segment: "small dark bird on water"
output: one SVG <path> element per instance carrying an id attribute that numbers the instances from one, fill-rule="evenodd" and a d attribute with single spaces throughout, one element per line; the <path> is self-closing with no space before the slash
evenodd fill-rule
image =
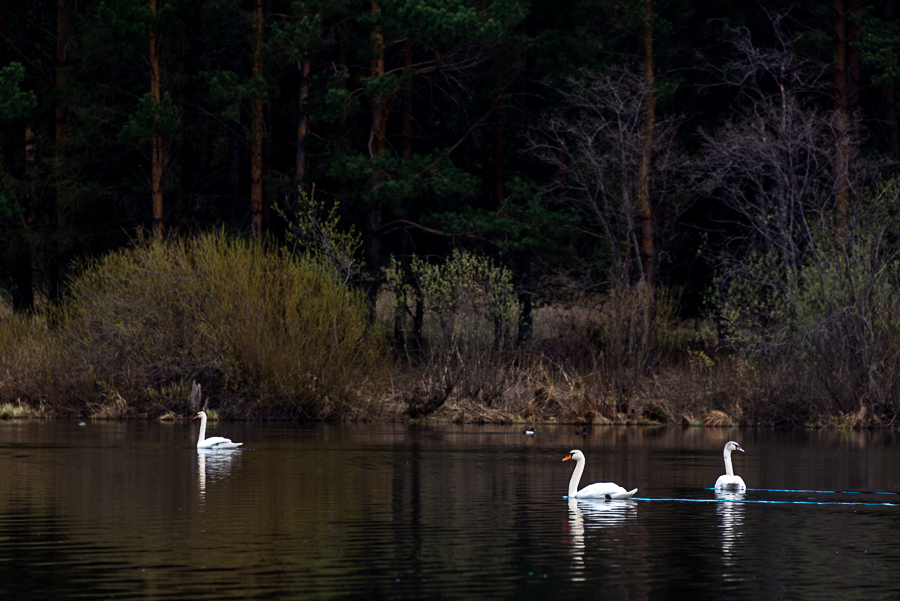
<path id="1" fill-rule="evenodd" d="M 578 430 L 574 433 L 579 436 L 584 436 L 586 437 L 589 433 L 589 429 L 585 426 L 582 430 Z"/>
<path id="2" fill-rule="evenodd" d="M 536 432 L 536 430 L 535 428 L 531 428 L 531 429 L 524 430 L 523 433 L 524 434 L 528 436 L 534 436 Z"/>

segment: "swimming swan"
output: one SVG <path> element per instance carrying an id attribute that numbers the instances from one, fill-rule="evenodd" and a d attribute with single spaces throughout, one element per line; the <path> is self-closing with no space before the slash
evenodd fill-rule
<path id="1" fill-rule="evenodd" d="M 216 436 L 216 437 L 205 438 L 207 422 L 207 414 L 203 411 L 199 411 L 192 419 L 201 418 L 201 423 L 197 446 L 198 449 L 232 449 L 238 447 L 244 443 L 234 443 L 228 438 Z"/>
<path id="2" fill-rule="evenodd" d="M 734 491 L 742 492 L 746 490 L 746 486 L 741 477 L 734 474 L 731 457 L 732 450 L 744 451 L 739 444 L 733 441 L 729 441 L 725 446 L 723 451 L 726 473 L 718 478 L 715 485 L 715 490 Z"/>
<path id="3" fill-rule="evenodd" d="M 578 486 L 579 482 L 584 470 L 585 462 L 585 458 L 583 454 L 580 450 L 572 450 L 562 461 L 573 459 L 576 461 L 576 466 L 569 483 L 568 492 L 568 498 L 588 499 L 592 498 L 596 499 L 601 498 L 609 500 L 614 499 L 628 499 L 637 492 L 636 488 L 630 491 L 626 491 L 622 486 L 609 482 L 595 483 L 587 486 L 579 491 Z"/>

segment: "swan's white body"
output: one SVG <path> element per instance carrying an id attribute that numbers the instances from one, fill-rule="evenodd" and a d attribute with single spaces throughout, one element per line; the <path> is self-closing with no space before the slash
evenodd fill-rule
<path id="1" fill-rule="evenodd" d="M 726 474 L 720 476 L 717 480 L 715 486 L 715 491 L 733 491 L 742 492 L 746 491 L 746 486 L 741 477 L 734 474 L 731 457 L 732 450 L 744 451 L 739 444 L 733 441 L 729 441 L 725 446 L 723 452 Z"/>
<path id="2" fill-rule="evenodd" d="M 216 437 L 205 438 L 207 422 L 207 414 L 203 411 L 199 411 L 192 419 L 200 418 L 201 422 L 200 430 L 197 445 L 197 449 L 211 449 L 218 450 L 233 449 L 238 447 L 244 443 L 235 443 L 230 439 L 223 437 L 216 436 Z"/>
<path id="3" fill-rule="evenodd" d="M 591 499 L 628 499 L 637 492 L 636 488 L 629 491 L 615 483 L 607 482 L 595 483 L 587 486 L 579 491 L 578 486 L 585 467 L 585 458 L 583 454 L 580 450 L 573 450 L 562 460 L 565 461 L 573 458 L 576 462 L 576 466 L 569 483 L 568 492 L 568 498 Z"/>

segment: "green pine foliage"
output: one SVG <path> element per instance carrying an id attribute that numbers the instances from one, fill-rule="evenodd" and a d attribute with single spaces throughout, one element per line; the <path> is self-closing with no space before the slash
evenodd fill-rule
<path id="1" fill-rule="evenodd" d="M 33 91 L 22 89 L 22 85 L 26 75 L 24 67 L 19 62 L 13 62 L 0 68 L 0 128 L 13 123 L 24 121 L 31 117 L 38 104 L 37 98 Z"/>
<path id="2" fill-rule="evenodd" d="M 149 140 L 154 133 L 160 134 L 166 139 L 172 139 L 178 135 L 180 129 L 179 112 L 168 93 L 164 94 L 158 105 L 150 92 L 140 98 L 136 111 L 124 125 L 120 134 L 120 139 L 124 141 L 142 141 Z"/>

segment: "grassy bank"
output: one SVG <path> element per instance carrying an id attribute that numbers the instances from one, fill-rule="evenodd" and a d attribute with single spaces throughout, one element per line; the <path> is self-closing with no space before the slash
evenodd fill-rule
<path id="1" fill-rule="evenodd" d="M 520 311 L 508 275 L 486 260 L 459 253 L 440 266 L 414 260 L 406 273 L 389 272 L 372 325 L 363 297 L 341 283 L 315 262 L 217 233 L 190 240 L 138 240 L 133 247 L 79 267 L 67 302 L 34 315 L 14 315 L 4 308 L 0 330 L 0 418 L 73 416 L 102 419 L 182 417 L 201 407 L 191 400 L 191 382 L 201 382 L 207 404 L 225 419 L 324 419 L 655 424 L 697 426 L 756 425 L 815 427 L 893 427 L 899 399 L 891 376 L 898 360 L 892 323 L 900 323 L 893 295 L 876 281 L 861 343 L 852 337 L 861 312 L 847 313 L 847 324 L 827 322 L 844 333 L 842 353 L 829 354 L 827 331 L 809 348 L 810 333 L 803 331 L 805 346 L 790 347 L 789 327 L 751 337 L 745 314 L 735 310 L 728 330 L 755 342 L 741 346 L 707 322 L 677 320 L 678 298 L 662 288 L 652 291 L 641 285 L 614 284 L 603 296 L 577 296 L 541 306 L 535 311 L 533 336 L 525 343 L 519 338 Z M 840 285 L 830 281 L 827 292 L 840 297 Z M 864 343 L 867 357 L 853 349 Z"/>

